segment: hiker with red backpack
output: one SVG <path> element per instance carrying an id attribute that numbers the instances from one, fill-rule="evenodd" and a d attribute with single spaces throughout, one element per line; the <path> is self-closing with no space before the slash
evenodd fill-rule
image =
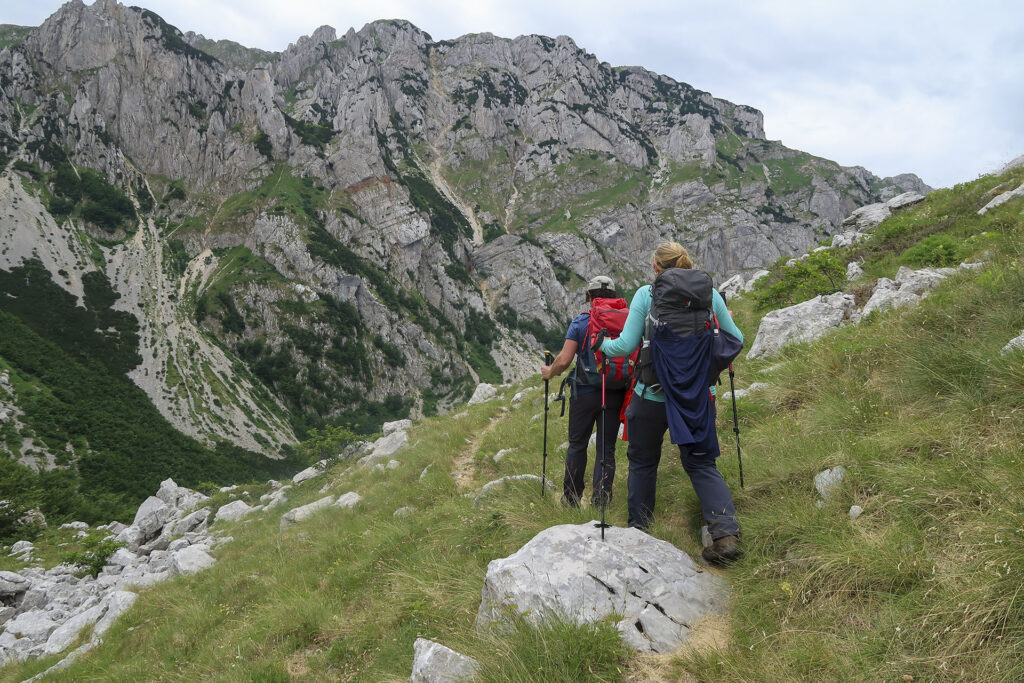
<path id="1" fill-rule="evenodd" d="M 669 430 L 672 443 L 678 446 L 681 462 L 699 499 L 713 542 L 701 555 L 708 563 L 726 565 L 740 558 L 739 527 L 729 487 L 714 463 L 719 454 L 712 387 L 720 371 L 725 369 L 742 348 L 743 337 L 707 274 L 694 268 L 685 247 L 673 242 L 661 244 L 653 254 L 654 284 L 639 288 L 631 302 L 629 315 L 619 337 L 598 343 L 600 351 L 608 355 L 625 354 L 639 348 L 643 340 L 635 387 L 625 412 L 628 439 L 628 526 L 647 530 L 652 520 L 663 436 Z"/>
<path id="2" fill-rule="evenodd" d="M 619 416 L 629 381 L 630 364 L 626 358 L 604 358 L 592 348 L 600 329 L 620 331 L 628 314 L 626 302 L 616 294 L 611 277 L 600 275 L 589 280 L 586 300 L 591 305 L 587 311 L 575 317 L 568 327 L 563 347 L 552 363 L 541 367 L 542 379 L 548 380 L 563 373 L 575 359 L 576 367 L 566 381 L 571 387 L 568 431 L 569 443 L 564 472 L 562 504 L 577 508 L 583 496 L 588 447 L 591 435 L 597 427 L 592 501 L 595 506 L 608 504 L 611 500 L 615 469 L 615 446 L 620 422 Z"/>

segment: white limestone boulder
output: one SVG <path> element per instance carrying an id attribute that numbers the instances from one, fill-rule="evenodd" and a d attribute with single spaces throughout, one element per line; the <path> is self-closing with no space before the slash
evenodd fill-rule
<path id="1" fill-rule="evenodd" d="M 952 268 L 929 268 L 914 270 L 901 266 L 894 280 L 880 277 L 872 294 L 860 313 L 863 317 L 876 310 L 880 311 L 905 307 L 915 304 L 943 280 L 957 271 Z"/>
<path id="2" fill-rule="evenodd" d="M 408 444 L 408 436 L 406 431 L 396 431 L 378 439 L 373 443 L 371 452 L 359 460 L 358 464 L 364 466 L 369 466 L 388 459 Z"/>
<path id="3" fill-rule="evenodd" d="M 479 501 L 483 497 L 494 490 L 511 482 L 524 481 L 530 481 L 541 482 L 542 478 L 533 474 L 521 474 L 519 475 L 511 475 L 494 480 L 485 484 L 477 495 L 475 500 Z M 547 488 L 555 488 L 554 484 L 550 478 L 546 478 L 545 481 Z"/>
<path id="4" fill-rule="evenodd" d="M 227 521 L 231 522 L 240 520 L 251 514 L 256 510 L 241 500 L 236 500 L 219 508 L 214 518 L 214 522 L 221 521 Z"/>
<path id="5" fill-rule="evenodd" d="M 978 215 L 983 215 L 990 210 L 999 206 L 1017 197 L 1024 197 L 1024 184 L 1021 185 L 1015 189 L 999 194 L 978 211 Z"/>
<path id="6" fill-rule="evenodd" d="M 354 491 L 350 491 L 338 497 L 338 498 L 333 505 L 344 509 L 348 509 L 352 508 L 362 500 L 362 498 L 360 494 Z"/>
<path id="7" fill-rule="evenodd" d="M 281 519 L 280 526 L 280 530 L 282 531 L 295 524 L 305 520 L 312 516 L 316 512 L 330 506 L 335 502 L 335 496 L 327 496 L 311 503 L 293 509 L 284 514 Z"/>
<path id="8" fill-rule="evenodd" d="M 382 431 L 385 436 L 397 431 L 404 431 L 410 429 L 412 426 L 412 421 L 408 419 L 386 422 L 382 426 Z"/>
<path id="9" fill-rule="evenodd" d="M 43 647 L 43 655 L 50 655 L 60 653 L 73 643 L 82 629 L 95 623 L 99 620 L 105 609 L 102 605 L 96 604 L 88 609 L 73 616 L 52 632 Z"/>
<path id="10" fill-rule="evenodd" d="M 513 555 L 492 561 L 488 566 L 476 626 L 481 629 L 502 621 L 511 610 L 539 623 L 555 615 L 580 623 L 594 623 L 614 614 L 621 617 L 617 627 L 625 643 L 639 651 L 672 652 L 685 641 L 692 626 L 707 614 L 724 612 L 728 593 L 725 581 L 703 570 L 684 552 L 637 529 L 612 527 L 605 530 L 605 540 L 600 539 L 600 529 L 593 522 L 580 525 L 560 525 L 544 530 Z"/>
<path id="11" fill-rule="evenodd" d="M 180 536 L 187 533 L 205 530 L 207 527 L 209 518 L 212 511 L 208 508 L 202 508 L 187 515 L 174 523 L 172 530 L 172 536 Z"/>
<path id="12" fill-rule="evenodd" d="M 30 586 L 30 581 L 20 574 L 15 572 L 7 571 L 0 571 L 0 597 L 11 597 L 26 592 Z"/>
<path id="13" fill-rule="evenodd" d="M 1001 355 L 1007 355 L 1015 351 L 1024 351 L 1024 330 L 1022 330 L 1020 335 L 1009 341 L 1001 350 Z"/>
<path id="14" fill-rule="evenodd" d="M 171 558 L 171 562 L 175 573 L 184 575 L 193 574 L 213 566 L 216 562 L 215 558 L 209 555 L 204 547 L 200 545 L 195 545 L 176 551 Z"/>
<path id="15" fill-rule="evenodd" d="M 748 353 L 748 359 L 767 357 L 777 354 L 785 346 L 795 343 L 812 341 L 847 322 L 856 308 L 854 296 L 839 292 L 831 295 L 823 295 L 799 304 L 767 313 L 761 321 L 755 340 Z"/>
<path id="16" fill-rule="evenodd" d="M 468 400 L 468 405 L 476 405 L 490 400 L 497 395 L 497 390 L 493 385 L 485 383 L 480 383 L 477 386 L 472 397 Z"/>
<path id="17" fill-rule="evenodd" d="M 178 485 L 173 480 L 169 478 L 162 482 L 155 496 L 162 500 L 171 507 L 176 509 L 182 513 L 188 512 L 207 499 L 206 495 Z"/>
<path id="18" fill-rule="evenodd" d="M 58 623 L 54 622 L 49 613 L 41 609 L 33 609 L 20 614 L 5 624 L 5 631 L 17 638 L 26 638 L 36 644 L 45 643 L 51 633 L 58 628 Z"/>
<path id="19" fill-rule="evenodd" d="M 140 531 L 144 540 L 157 535 L 166 522 L 172 518 L 174 509 L 163 500 L 155 496 L 150 496 L 141 504 L 131 525 Z"/>
<path id="20" fill-rule="evenodd" d="M 324 470 L 327 464 L 326 459 L 294 475 L 292 481 L 296 485 L 320 475 Z"/>
<path id="21" fill-rule="evenodd" d="M 439 643 L 422 638 L 418 638 L 414 644 L 414 656 L 410 683 L 452 683 L 472 680 L 480 666 L 477 660 L 458 653 Z"/>

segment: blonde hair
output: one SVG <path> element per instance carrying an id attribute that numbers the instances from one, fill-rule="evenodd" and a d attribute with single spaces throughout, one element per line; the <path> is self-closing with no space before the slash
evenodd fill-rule
<path id="1" fill-rule="evenodd" d="M 676 242 L 666 242 L 659 245 L 652 255 L 652 263 L 663 271 L 673 268 L 680 268 L 689 269 L 693 268 L 692 260 L 687 250 L 680 244 Z"/>

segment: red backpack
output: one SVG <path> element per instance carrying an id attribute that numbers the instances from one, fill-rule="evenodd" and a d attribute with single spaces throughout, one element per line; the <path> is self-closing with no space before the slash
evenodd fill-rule
<path id="1" fill-rule="evenodd" d="M 593 386 L 602 386 L 602 368 L 605 358 L 600 351 L 594 352 L 592 348 L 601 330 L 605 330 L 607 339 L 616 339 L 621 333 L 629 312 L 627 302 L 621 298 L 596 298 L 591 301 L 590 318 L 581 356 L 581 362 L 577 363 L 577 380 Z M 631 383 L 638 352 L 634 350 L 630 355 L 624 356 L 608 357 L 604 378 L 606 388 L 619 389 L 627 387 Z"/>

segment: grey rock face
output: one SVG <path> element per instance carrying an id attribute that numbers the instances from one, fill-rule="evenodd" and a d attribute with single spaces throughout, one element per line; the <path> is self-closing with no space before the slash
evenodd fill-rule
<path id="1" fill-rule="evenodd" d="M 474 659 L 458 653 L 436 642 L 418 637 L 414 644 L 414 655 L 410 683 L 452 683 L 472 680 L 479 668 L 479 663 Z"/>
<path id="2" fill-rule="evenodd" d="M 514 610 L 538 622 L 556 614 L 579 623 L 598 621 L 614 613 L 623 617 L 618 626 L 625 643 L 641 651 L 671 652 L 687 639 L 690 627 L 705 615 L 724 610 L 727 591 L 725 581 L 701 570 L 687 554 L 636 529 L 609 528 L 603 541 L 593 523 L 556 526 L 543 531 L 512 556 L 492 561 L 488 566 L 477 622 L 478 629 L 500 621 L 507 610 Z"/>
<path id="3" fill-rule="evenodd" d="M 221 438 L 272 455 L 294 440 L 279 386 L 261 387 L 240 353 L 258 341 L 266 356 L 284 352 L 302 382 L 323 380 L 332 417 L 357 402 L 434 390 L 444 411 L 463 396 L 456 389 L 479 374 L 455 348 L 475 325 L 548 332 L 563 325 L 582 307 L 582 282 L 596 270 L 613 274 L 626 287 L 648 280 L 652 246 L 671 237 L 690 247 L 699 265 L 723 278 L 803 252 L 859 206 L 927 188 L 911 175 L 879 180 L 861 168 L 845 168 L 765 139 L 762 113 L 637 67 L 613 69 L 566 37 L 473 35 L 439 42 L 405 21 L 375 22 L 337 39 L 336 30 L 324 26 L 275 55 L 177 32 L 149 12 L 106 1 L 66 4 L 18 46 L 0 52 L 0 70 L 11 80 L 0 95 L 0 120 L 9 122 L 24 102 L 36 111 L 20 128 L 0 123 L 6 147 L 46 171 L 53 170 L 43 155 L 29 151 L 44 143 L 62 148 L 76 165 L 97 170 L 140 203 L 151 190 L 154 208 L 104 252 L 103 270 L 120 296 L 117 307 L 139 317 L 141 365 L 129 374 L 172 425 L 202 440 Z M 35 253 L 62 286 L 81 298 L 83 274 L 97 268 L 71 228 L 32 197 L 0 234 L 0 266 L 18 265 Z M 489 350 L 507 380 L 535 372 L 529 348 L 496 342 Z M 210 314 L 198 327 L 192 303 L 215 290 L 228 296 L 242 324 Z M 217 282 L 243 248 L 271 278 Z M 315 205 L 308 211 L 281 210 L 273 188 L 293 185 L 309 189 Z M 330 364 L 321 349 L 343 346 L 362 362 L 358 374 Z M 170 225 L 184 252 L 183 272 L 168 272 L 172 246 L 159 227 Z M 4 199 L 28 195 L 18 181 L 0 187 Z M 318 341 L 296 345 L 295 328 Z M 372 335 L 351 334 L 354 319 Z M 344 325 L 322 311 L 346 312 Z M 202 197 L 223 198 L 225 203 L 207 207 Z M 196 391 L 179 392 L 171 376 Z M 806 180 L 791 180 L 794 166 Z"/>
<path id="4" fill-rule="evenodd" d="M 774 355 L 786 345 L 793 343 L 812 341 L 849 320 L 856 307 L 854 297 L 840 292 L 835 294 L 820 297 L 789 307 L 772 311 L 765 315 L 761 322 L 754 342 L 747 356 L 752 359 Z"/>
<path id="5" fill-rule="evenodd" d="M 979 215 L 983 215 L 990 210 L 1018 197 L 1024 196 L 1024 183 L 1015 189 L 999 194 L 977 212 Z"/>

